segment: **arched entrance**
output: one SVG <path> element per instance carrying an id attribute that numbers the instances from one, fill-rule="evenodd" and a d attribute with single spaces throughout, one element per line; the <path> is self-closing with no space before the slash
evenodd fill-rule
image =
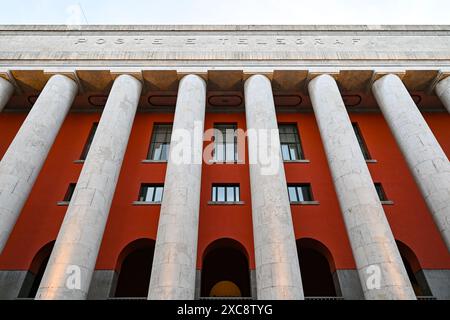
<path id="1" fill-rule="evenodd" d="M 125 247 L 119 256 L 117 269 L 119 274 L 114 297 L 147 297 L 154 253 L 155 241 L 150 239 L 140 239 L 134 241 Z"/>
<path id="2" fill-rule="evenodd" d="M 308 238 L 304 238 L 296 241 L 302 279 L 304 293 L 305 297 L 336 297 L 337 290 L 336 290 L 332 274 L 335 269 L 334 262 L 330 252 L 322 243 L 316 240 Z"/>
<path id="3" fill-rule="evenodd" d="M 204 252 L 201 276 L 201 297 L 251 297 L 250 274 L 247 252 L 243 246 L 237 241 L 230 239 L 219 239 L 210 244 Z"/>
<path id="4" fill-rule="evenodd" d="M 30 274 L 28 278 L 30 281 L 26 281 L 22 287 L 19 298 L 34 298 L 36 295 L 50 257 L 55 241 L 51 241 L 42 247 L 38 252 L 33 259 L 29 270 Z M 32 283 L 30 287 L 30 282 Z"/>
<path id="5" fill-rule="evenodd" d="M 429 288 L 427 283 L 424 277 L 420 277 L 419 274 L 422 269 L 417 258 L 415 254 L 407 245 L 400 241 L 396 240 L 396 243 L 404 265 L 413 288 L 416 296 L 430 296 L 432 295 Z"/>

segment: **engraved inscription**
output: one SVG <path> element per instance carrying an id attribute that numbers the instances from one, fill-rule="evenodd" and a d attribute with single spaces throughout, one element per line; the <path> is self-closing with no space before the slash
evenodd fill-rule
<path id="1" fill-rule="evenodd" d="M 220 60 L 252 59 L 295 60 L 310 59 L 323 61 L 328 59 L 335 60 L 344 57 L 348 59 L 373 59 L 377 60 L 392 59 L 393 53 L 397 59 L 416 60 L 427 60 L 431 58 L 445 62 L 448 66 L 450 41 L 450 32 L 437 34 L 410 34 L 406 36 L 396 33 L 339 32 L 286 32 L 265 30 L 264 32 L 242 31 L 238 30 L 219 32 L 204 32 L 200 30 L 191 32 L 174 32 L 165 30 L 156 32 L 115 32 L 108 30 L 104 32 L 68 32 L 61 35 L 43 32 L 37 36 L 18 34 L 0 33 L 0 60 L 8 61 L 5 65 L 15 60 L 32 60 L 37 62 L 41 60 L 79 60 L 125 59 L 142 61 L 171 59 L 176 60 L 199 60 L 203 59 Z"/>
<path id="2" fill-rule="evenodd" d="M 188 45 L 195 45 L 197 40 L 196 38 L 187 38 L 185 44 Z"/>
<path id="3" fill-rule="evenodd" d="M 248 39 L 246 38 L 239 38 L 238 41 L 238 43 L 236 44 L 241 45 L 248 45 Z"/>
<path id="4" fill-rule="evenodd" d="M 126 37 L 108 39 L 100 37 L 96 38 L 92 37 L 88 38 L 84 37 L 79 37 L 72 43 L 78 46 L 94 44 L 99 45 L 120 45 L 129 43 L 135 45 L 155 45 L 159 46 L 164 45 L 183 45 L 204 47 L 206 45 L 214 46 L 223 45 L 221 46 L 232 45 L 244 46 L 253 45 L 257 46 L 274 45 L 283 45 L 300 46 L 309 45 L 318 46 L 331 45 L 329 46 L 360 45 L 364 44 L 360 38 L 331 38 L 327 39 L 321 38 L 298 38 L 292 37 L 288 38 L 272 37 L 260 38 L 262 37 L 237 37 L 233 38 L 223 37 L 207 37 L 203 38 L 185 37 L 154 37 L 124 38 Z M 372 45 L 377 44 L 371 39 L 366 43 Z"/>

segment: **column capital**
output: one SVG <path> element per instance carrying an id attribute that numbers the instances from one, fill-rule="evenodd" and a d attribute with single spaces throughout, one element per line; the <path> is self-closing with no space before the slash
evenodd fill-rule
<path id="1" fill-rule="evenodd" d="M 129 74 L 120 74 L 115 78 L 114 83 L 118 82 L 124 82 L 129 81 L 134 82 L 142 89 L 143 84 L 141 80 L 137 78 L 133 75 Z"/>
<path id="2" fill-rule="evenodd" d="M 12 95 L 14 91 L 14 87 L 9 81 L 5 79 L 0 77 L 0 112 L 1 112 L 9 100 Z"/>
<path id="3" fill-rule="evenodd" d="M 447 110 L 450 114 L 450 76 L 448 76 L 438 82 L 435 88 L 435 91 L 437 95 L 440 99 Z"/>
<path id="4" fill-rule="evenodd" d="M 244 91 L 247 90 L 248 86 L 249 86 L 253 83 L 259 81 L 267 83 L 271 88 L 271 81 L 266 75 L 262 74 L 253 74 L 255 75 L 251 75 L 248 79 L 245 80 L 244 85 Z"/>
<path id="5" fill-rule="evenodd" d="M 326 81 L 336 83 L 336 81 L 334 77 L 329 74 L 325 73 L 326 74 L 321 74 L 315 77 L 309 81 L 308 86 L 309 88 L 309 85 L 313 85 L 318 82 Z"/>
<path id="6" fill-rule="evenodd" d="M 402 79 L 396 74 L 390 73 L 385 75 L 384 75 L 378 79 L 373 82 L 372 87 L 373 88 L 379 86 L 383 83 L 388 82 L 399 82 L 404 86 Z M 406 91 L 406 86 L 405 89 Z"/>
<path id="7" fill-rule="evenodd" d="M 187 83 L 188 82 L 192 84 L 197 84 L 203 87 L 201 88 L 204 89 L 206 95 L 207 82 L 203 78 L 198 75 L 194 74 L 186 74 L 180 79 L 179 84 L 179 88 L 181 88 L 183 84 Z"/>

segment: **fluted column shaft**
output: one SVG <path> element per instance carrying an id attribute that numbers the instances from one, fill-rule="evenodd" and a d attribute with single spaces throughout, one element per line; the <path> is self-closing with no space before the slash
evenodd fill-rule
<path id="1" fill-rule="evenodd" d="M 202 164 L 203 133 L 206 99 L 206 82 L 196 75 L 187 75 L 180 81 L 174 119 L 169 156 L 164 186 L 164 193 L 161 208 L 150 283 L 149 288 L 148 299 L 156 300 L 167 299 L 175 300 L 184 299 L 192 300 L 195 296 L 195 283 L 200 196 Z"/>
<path id="2" fill-rule="evenodd" d="M 51 147 L 77 93 L 77 86 L 75 82 L 67 77 L 60 75 L 55 75 L 49 79 L 44 88 L 0 162 L 0 253 L 1 253 L 26 201 Z"/>
<path id="3" fill-rule="evenodd" d="M 386 75 L 375 82 L 372 89 L 379 106 L 390 129 L 424 198 L 438 228 L 449 250 L 450 250 L 450 162 L 411 97 L 406 88 L 399 77 L 395 75 Z"/>
<path id="4" fill-rule="evenodd" d="M 389 225 L 372 180 L 335 80 L 330 75 L 322 75 L 311 81 L 308 88 L 318 126 L 341 209 L 363 290 L 366 299 L 415 299 L 415 295 L 409 280 Z"/>
<path id="5" fill-rule="evenodd" d="M 285 175 L 281 154 L 279 135 L 271 84 L 268 78 L 262 75 L 254 75 L 247 80 L 244 87 L 246 118 L 248 137 L 248 146 L 250 162 L 250 181 L 251 189 L 253 230 L 256 266 L 257 297 L 262 300 L 271 299 L 303 299 L 304 297 L 298 257 Z M 266 160 L 263 155 L 269 155 Z"/>
<path id="6" fill-rule="evenodd" d="M 14 88 L 10 82 L 2 78 L 0 78 L 0 112 L 1 112 L 9 100 L 12 95 L 14 91 Z"/>
<path id="7" fill-rule="evenodd" d="M 450 113 L 450 77 L 447 77 L 439 82 L 436 86 L 435 90 L 437 95 L 440 99 L 449 113 Z"/>
<path id="8" fill-rule="evenodd" d="M 37 294 L 35 299 L 86 299 L 106 223 L 132 126 L 139 100 L 142 86 L 140 82 L 130 75 L 121 75 L 115 80 L 103 112 L 96 132 L 57 238 Z"/>

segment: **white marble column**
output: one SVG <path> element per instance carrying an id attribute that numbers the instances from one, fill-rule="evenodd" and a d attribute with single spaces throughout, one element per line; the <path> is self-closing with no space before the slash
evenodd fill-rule
<path id="1" fill-rule="evenodd" d="M 139 101 L 142 87 L 141 83 L 133 77 L 128 75 L 121 75 L 115 80 L 103 112 L 95 135 L 58 235 L 52 253 L 35 299 L 55 300 L 64 299 L 86 299 L 106 223 L 132 126 Z"/>
<path id="2" fill-rule="evenodd" d="M 435 91 L 437 95 L 440 99 L 447 110 L 450 114 L 450 76 L 440 81 L 436 86 Z"/>
<path id="3" fill-rule="evenodd" d="M 187 75 L 180 81 L 174 119 L 169 158 L 164 185 L 164 193 L 161 208 L 149 290 L 148 299 L 155 300 L 167 299 L 172 300 L 186 299 L 191 301 L 195 296 L 195 284 L 200 195 L 202 164 L 203 132 L 206 98 L 206 82 L 197 75 Z"/>
<path id="4" fill-rule="evenodd" d="M 245 99 L 246 120 L 248 133 L 248 146 L 250 161 L 250 176 L 253 230 L 256 266 L 257 298 L 261 300 L 272 299 L 303 299 L 304 297 L 298 257 L 285 175 L 281 152 L 275 108 L 270 80 L 262 75 L 254 75 L 247 80 L 244 87 Z M 267 159 L 266 155 L 270 155 Z"/>
<path id="5" fill-rule="evenodd" d="M 345 107 L 335 80 L 330 75 L 321 75 L 312 80 L 308 85 L 309 93 L 337 195 L 343 216 L 364 294 L 366 299 L 415 299 L 415 295 L 408 277 L 382 206 L 379 199 Z"/>
<path id="6" fill-rule="evenodd" d="M 67 77 L 60 75 L 55 75 L 50 78 L 44 88 L 0 162 L 0 253 L 2 252 L 9 236 L 25 203 L 51 147 L 77 93 L 77 86 L 75 82 Z"/>
<path id="7" fill-rule="evenodd" d="M 372 90 L 386 121 L 397 143 L 405 158 L 411 172 L 424 198 L 438 228 L 449 250 L 450 250 L 450 164 L 448 159 L 411 97 L 401 80 L 398 76 L 389 74 L 374 82 Z"/>
<path id="8" fill-rule="evenodd" d="M 0 77 L 0 112 L 1 112 L 9 100 L 12 95 L 14 91 L 14 88 L 12 84 L 8 81 Z"/>

